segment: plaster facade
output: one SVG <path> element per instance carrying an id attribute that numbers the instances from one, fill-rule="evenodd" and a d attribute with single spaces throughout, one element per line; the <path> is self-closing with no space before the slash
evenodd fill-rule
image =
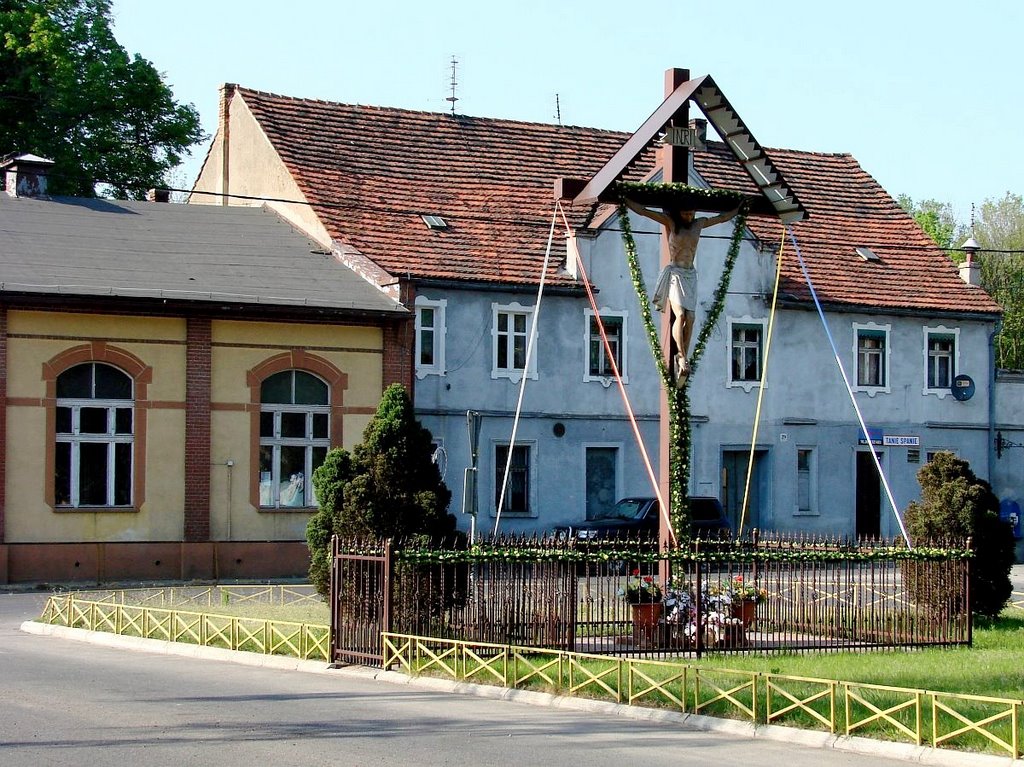
<path id="1" fill-rule="evenodd" d="M 870 453 L 819 314 L 806 307 L 783 306 L 776 313 L 747 512 L 742 526 L 799 533 L 899 536 L 899 527 L 884 489 L 857 489 L 879 481 L 865 472 Z M 989 476 L 989 337 L 995 323 L 971 318 L 827 311 L 824 315 L 847 376 L 857 389 L 856 328 L 881 326 L 887 331 L 887 386 L 854 394 L 868 428 L 891 443 L 875 447 L 898 508 L 920 497 L 916 473 L 933 451 L 951 450 L 970 462 L 980 477 Z M 615 382 L 586 380 L 585 316 L 589 306 L 585 296 L 551 295 L 542 298 L 537 343 L 536 379 L 527 379 L 517 437 L 530 451 L 530 514 L 503 514 L 499 529 L 504 532 L 545 532 L 559 526 L 578 524 L 587 517 L 587 448 L 607 448 L 615 453 L 614 496 L 654 494 Z M 481 413 L 476 494 L 479 532 L 493 530 L 501 468 L 495 466 L 495 445 L 508 443 L 520 387 L 514 379 L 492 379 L 492 304 L 534 307 L 536 295 L 423 287 L 418 296 L 445 304 L 445 372 L 417 376 L 416 407 L 440 446 L 456 513 L 464 508 L 464 471 L 471 462 L 466 410 Z M 690 388 L 694 434 L 690 494 L 718 496 L 739 528 L 747 458 L 752 440 L 759 384 L 730 381 L 731 326 L 735 323 L 768 327 L 775 255 L 747 237 L 741 247 L 723 314 L 713 331 Z M 653 465 L 658 467 L 658 377 L 643 328 L 615 217 L 593 239 L 578 239 L 583 261 L 597 292 L 598 309 L 626 317 L 626 389 Z M 925 328 L 957 333 L 955 372 L 970 374 L 977 387 L 970 401 L 958 401 L 948 391 L 926 390 Z M 698 329 L 720 278 L 732 223 L 707 231 L 699 249 Z M 652 292 L 658 273 L 659 232 L 649 221 L 631 218 L 648 292 Z M 858 511 L 858 498 L 876 509 Z M 1011 487 L 995 489 L 1012 496 Z"/>
<path id="2" fill-rule="evenodd" d="M 374 411 L 382 386 L 383 329 L 327 323 L 212 321 L 212 336 L 209 523 L 209 542 L 187 543 L 184 532 L 186 432 L 186 323 L 185 318 L 8 309 L 5 479 L 4 576 L 12 580 L 99 580 L 105 577 L 169 578 L 246 576 L 267 573 L 301 575 L 306 569 L 305 530 L 311 508 L 269 509 L 254 505 L 250 489 L 258 482 L 259 394 L 260 371 L 297 368 L 333 375 L 331 444 L 352 448 Z M 134 503 L 129 507 L 67 507 L 52 502 L 54 446 L 55 376 L 71 365 L 94 359 L 97 350 L 101 360 L 117 367 L 117 355 L 137 361 L 134 409 Z"/>

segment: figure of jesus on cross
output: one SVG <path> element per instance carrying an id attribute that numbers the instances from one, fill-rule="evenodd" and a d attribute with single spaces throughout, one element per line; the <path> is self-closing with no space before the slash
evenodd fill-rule
<path id="1" fill-rule="evenodd" d="M 695 318 L 697 295 L 697 271 L 695 267 L 696 252 L 702 229 L 729 221 L 739 212 L 739 208 L 709 218 L 696 218 L 694 210 L 685 210 L 666 206 L 660 211 L 650 209 L 627 198 L 624 202 L 631 210 L 664 226 L 668 239 L 669 261 L 660 274 L 652 301 L 659 312 L 670 310 L 671 334 L 675 349 L 673 364 L 673 377 L 677 387 L 683 387 L 690 373 L 689 350 Z"/>

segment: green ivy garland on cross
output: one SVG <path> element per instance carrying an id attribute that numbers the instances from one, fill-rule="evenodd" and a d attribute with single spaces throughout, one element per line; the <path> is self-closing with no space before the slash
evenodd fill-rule
<path id="1" fill-rule="evenodd" d="M 689 537 L 689 505 L 685 489 L 689 486 L 690 470 L 689 458 L 691 442 L 690 407 L 688 389 L 711 334 L 721 314 L 745 229 L 747 214 L 746 197 L 742 194 L 726 190 L 694 188 L 681 184 L 618 183 L 613 189 L 619 200 L 619 219 L 631 277 L 640 306 L 640 312 L 653 356 L 667 394 L 668 404 L 670 454 L 669 458 L 671 522 L 678 538 Z M 690 356 L 690 375 L 681 387 L 677 387 L 665 362 L 658 327 L 652 316 L 651 305 L 640 266 L 627 208 L 624 201 L 626 197 L 639 201 L 655 201 L 663 205 L 677 199 L 691 204 L 695 198 L 734 200 L 740 205 L 720 280 Z"/>

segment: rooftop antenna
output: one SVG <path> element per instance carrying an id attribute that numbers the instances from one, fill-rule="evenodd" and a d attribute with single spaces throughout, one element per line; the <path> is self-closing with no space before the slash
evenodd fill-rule
<path id="1" fill-rule="evenodd" d="M 457 80 L 456 76 L 457 72 L 457 67 L 458 61 L 453 54 L 450 64 L 451 64 L 451 76 L 450 81 L 451 95 L 445 99 L 451 103 L 451 113 L 454 117 L 456 113 L 455 108 L 456 103 L 459 99 L 456 95 Z"/>
<path id="2" fill-rule="evenodd" d="M 971 232 L 970 236 L 960 247 L 966 255 L 965 263 L 968 267 L 974 264 L 974 259 L 981 247 L 974 235 L 975 231 L 975 206 L 972 201 L 971 208 Z M 971 284 L 980 284 L 978 283 L 968 283 Z"/>
<path id="3" fill-rule="evenodd" d="M 556 93 L 556 118 L 559 126 L 563 125 L 562 124 L 561 119 L 560 104 L 560 100 L 559 95 L 560 94 Z"/>

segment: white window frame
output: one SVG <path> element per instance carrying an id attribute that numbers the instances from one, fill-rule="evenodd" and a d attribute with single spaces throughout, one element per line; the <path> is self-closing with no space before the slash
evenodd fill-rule
<path id="1" fill-rule="evenodd" d="M 533 351 L 525 361 L 525 369 L 515 368 L 499 368 L 498 363 L 499 337 L 499 315 L 506 314 L 511 318 L 517 315 L 526 315 L 526 325 L 524 339 L 527 354 L 529 350 L 529 338 L 535 315 L 535 307 L 522 305 L 517 302 L 507 304 L 492 303 L 492 362 L 491 379 L 507 378 L 514 383 L 520 382 L 524 374 L 531 379 L 538 379 L 536 360 L 536 343 Z M 514 356 L 514 332 L 509 332 L 503 342 L 507 344 L 506 351 L 510 352 L 509 359 Z"/>
<path id="2" fill-rule="evenodd" d="M 797 445 L 797 454 L 796 475 L 797 479 L 796 498 L 794 506 L 794 516 L 819 516 L 818 505 L 818 491 L 817 450 L 813 445 Z M 804 451 L 809 452 L 808 479 L 808 509 L 800 509 L 799 484 L 800 469 L 799 464 L 799 454 Z"/>
<path id="3" fill-rule="evenodd" d="M 608 375 L 594 375 L 590 373 L 591 367 L 591 341 L 590 326 L 595 313 L 591 308 L 585 308 L 583 333 L 584 339 L 584 382 L 598 382 L 607 388 L 614 382 L 614 376 Z M 621 319 L 621 334 L 619 338 L 619 372 L 624 384 L 628 383 L 627 349 L 628 329 L 628 312 L 601 308 L 597 314 L 603 319 L 612 317 Z M 603 359 L 606 354 L 603 344 L 598 336 L 600 347 L 600 353 Z"/>
<path id="4" fill-rule="evenodd" d="M 954 456 L 959 458 L 959 449 L 952 447 L 930 447 L 924 450 L 922 458 L 925 465 L 931 463 L 937 453 L 942 452 L 951 452 Z"/>
<path id="5" fill-rule="evenodd" d="M 301 372 L 319 380 L 327 387 L 327 404 L 321 405 L 281 403 L 260 403 L 260 431 L 257 435 L 260 455 L 264 447 L 270 447 L 272 452 L 269 485 L 263 475 L 262 466 L 258 464 L 255 468 L 259 472 L 260 488 L 260 511 L 307 510 L 318 506 L 312 481 L 314 448 L 324 448 L 328 452 L 331 448 L 331 398 L 330 384 L 321 377 L 307 370 L 291 368 L 274 374 Z M 284 480 L 281 475 L 281 450 L 285 447 L 303 447 L 303 505 L 281 504 L 281 485 Z M 305 429 L 306 437 L 283 437 L 281 431 L 281 420 L 284 413 L 303 413 L 306 421 Z M 314 417 L 318 414 L 327 414 L 326 437 L 314 437 Z M 265 412 L 273 415 L 272 436 L 262 436 L 262 416 Z"/>
<path id="6" fill-rule="evenodd" d="M 765 362 L 764 354 L 767 329 L 767 321 L 763 319 L 758 319 L 748 316 L 732 318 L 727 319 L 726 368 L 727 375 L 726 384 L 728 388 L 741 388 L 748 393 L 760 384 L 759 380 L 748 381 L 733 379 L 732 365 L 734 345 L 733 336 L 733 326 L 759 326 L 761 333 L 758 348 L 758 354 L 759 372 L 763 374 Z"/>
<path id="7" fill-rule="evenodd" d="M 93 361 L 81 364 L 107 367 L 117 371 L 131 383 L 131 397 L 124 399 L 72 398 L 58 398 L 55 402 L 55 409 L 67 408 L 71 410 L 71 433 L 55 432 L 55 444 L 70 444 L 69 485 L 69 500 L 65 503 L 57 504 L 57 508 L 132 508 L 134 501 L 135 464 L 134 447 L 136 425 L 135 382 L 129 374 L 117 367 L 106 363 Z M 107 450 L 106 483 L 106 502 L 98 504 L 86 504 L 81 501 L 81 447 L 84 443 L 106 445 Z M 129 457 L 130 463 L 128 480 L 129 496 L 127 503 L 116 503 L 116 447 L 120 444 L 130 445 Z M 104 433 L 81 432 L 81 412 L 82 408 L 92 408 L 106 411 L 106 429 Z M 130 433 L 116 433 L 116 416 L 119 409 L 130 409 L 132 421 Z"/>
<path id="8" fill-rule="evenodd" d="M 865 393 L 872 397 L 879 393 L 890 393 L 891 389 L 891 324 L 861 323 L 852 323 L 853 335 L 854 382 L 852 382 L 854 391 Z M 859 383 L 861 378 L 860 353 L 860 338 L 862 332 L 883 337 L 882 361 L 883 381 L 882 385 L 863 385 Z"/>
<path id="9" fill-rule="evenodd" d="M 516 440 L 514 447 L 528 449 L 527 485 L 527 512 L 514 511 L 502 511 L 502 517 L 520 519 L 536 518 L 538 514 L 537 495 L 537 468 L 539 461 L 537 451 L 537 442 L 533 440 Z M 510 446 L 509 440 L 493 440 L 490 447 L 491 487 L 488 503 L 491 516 L 496 516 L 498 498 L 505 469 L 505 463 L 498 464 L 498 448 Z M 510 498 L 506 497 L 506 503 Z"/>
<path id="10" fill-rule="evenodd" d="M 960 349 L 959 328 L 949 328 L 943 325 L 923 328 L 923 351 L 924 365 L 922 394 L 927 395 L 933 395 L 941 399 L 952 395 L 951 388 L 960 366 Z M 930 352 L 930 341 L 933 336 L 942 336 L 952 339 L 953 345 L 949 386 L 943 387 L 929 387 L 929 374 L 932 363 L 932 358 Z"/>
<path id="11" fill-rule="evenodd" d="M 434 300 L 418 295 L 415 300 L 415 362 L 416 378 L 422 379 L 429 375 L 435 375 L 444 376 L 446 371 L 445 362 L 446 310 L 447 300 L 443 299 Z M 422 364 L 421 359 L 422 348 L 421 343 L 422 333 L 425 329 L 422 324 L 422 309 L 433 309 L 434 323 L 432 330 L 433 336 L 434 360 L 432 364 Z"/>

